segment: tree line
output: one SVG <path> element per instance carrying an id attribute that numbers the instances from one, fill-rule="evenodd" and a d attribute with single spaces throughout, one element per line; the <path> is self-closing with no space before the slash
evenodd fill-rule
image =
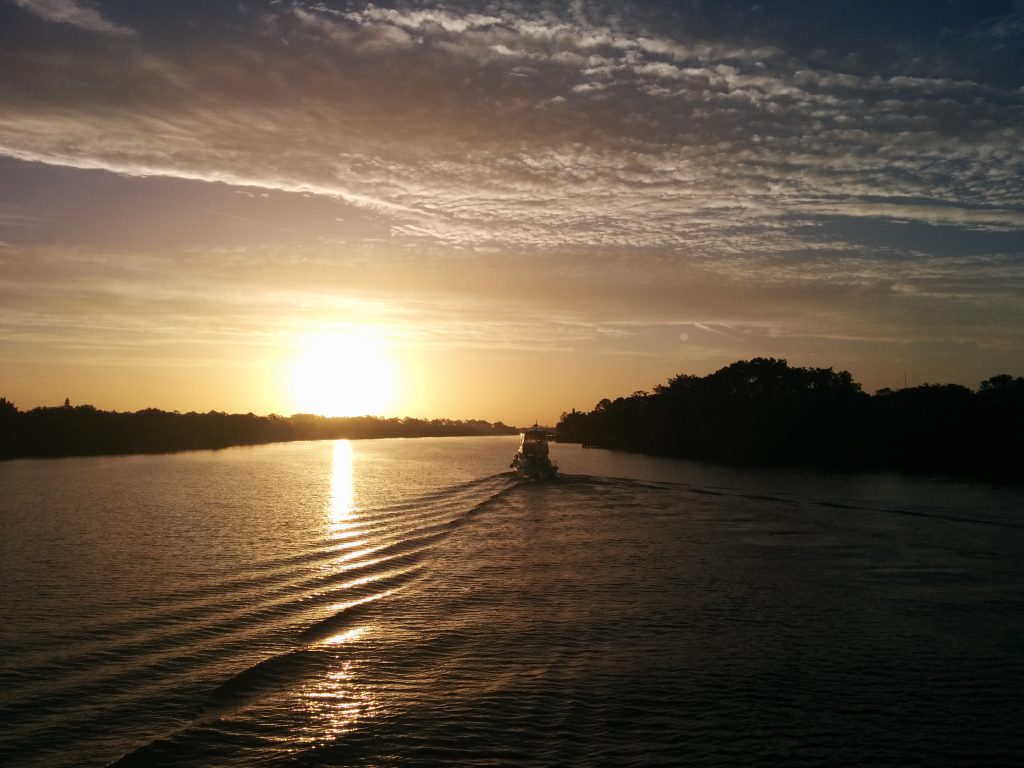
<path id="1" fill-rule="evenodd" d="M 1002 374 L 982 381 L 977 392 L 958 384 L 930 384 L 897 390 L 883 389 L 872 396 L 865 393 L 848 372 L 822 368 L 790 367 L 785 360 L 759 358 L 735 363 L 703 377 L 680 374 L 651 392 L 641 391 L 614 400 L 602 399 L 591 411 L 563 413 L 556 429 L 556 440 L 618 450 L 729 463 L 852 469 L 885 469 L 963 475 L 1013 482 L 1024 482 L 1024 378 Z"/>
<path id="2" fill-rule="evenodd" d="M 170 452 L 299 440 L 508 435 L 519 431 L 502 423 L 473 420 L 361 417 L 325 417 L 307 414 L 297 414 L 289 417 L 217 412 L 169 412 L 151 408 L 133 412 L 102 411 L 91 405 L 41 407 L 23 412 L 5 398 L 0 398 L 0 459 Z"/>

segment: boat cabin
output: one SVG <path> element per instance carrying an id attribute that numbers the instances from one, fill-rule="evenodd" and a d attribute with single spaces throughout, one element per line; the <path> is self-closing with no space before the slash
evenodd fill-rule
<path id="1" fill-rule="evenodd" d="M 538 458 L 546 458 L 548 455 L 548 448 L 547 435 L 544 430 L 536 429 L 531 429 L 522 433 L 520 447 L 520 451 L 523 455 Z"/>

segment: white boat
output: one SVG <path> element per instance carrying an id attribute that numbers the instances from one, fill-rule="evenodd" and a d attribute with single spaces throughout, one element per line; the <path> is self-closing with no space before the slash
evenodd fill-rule
<path id="1" fill-rule="evenodd" d="M 547 433 L 536 424 L 532 428 L 524 431 L 521 435 L 521 440 L 519 448 L 510 466 L 519 477 L 530 479 L 550 479 L 557 476 L 558 468 L 551 461 L 549 457 Z"/>

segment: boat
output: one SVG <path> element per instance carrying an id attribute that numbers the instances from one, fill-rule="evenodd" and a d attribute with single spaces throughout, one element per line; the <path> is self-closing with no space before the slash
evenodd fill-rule
<path id="1" fill-rule="evenodd" d="M 535 480 L 551 479 L 557 477 L 558 467 L 549 459 L 548 436 L 545 430 L 540 428 L 536 423 L 533 427 L 522 432 L 519 449 L 516 453 L 510 466 L 520 478 Z"/>

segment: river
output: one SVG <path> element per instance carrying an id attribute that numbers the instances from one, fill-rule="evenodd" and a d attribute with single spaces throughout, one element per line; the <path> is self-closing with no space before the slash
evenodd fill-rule
<path id="1" fill-rule="evenodd" d="M 0 462 L 0 764 L 7 766 L 164 766 L 677 765 L 1009 766 L 1024 755 L 1024 490 L 894 475 L 739 469 L 552 445 L 563 476 L 554 482 L 518 482 L 508 471 L 514 437 L 289 443 L 167 455 Z"/>

